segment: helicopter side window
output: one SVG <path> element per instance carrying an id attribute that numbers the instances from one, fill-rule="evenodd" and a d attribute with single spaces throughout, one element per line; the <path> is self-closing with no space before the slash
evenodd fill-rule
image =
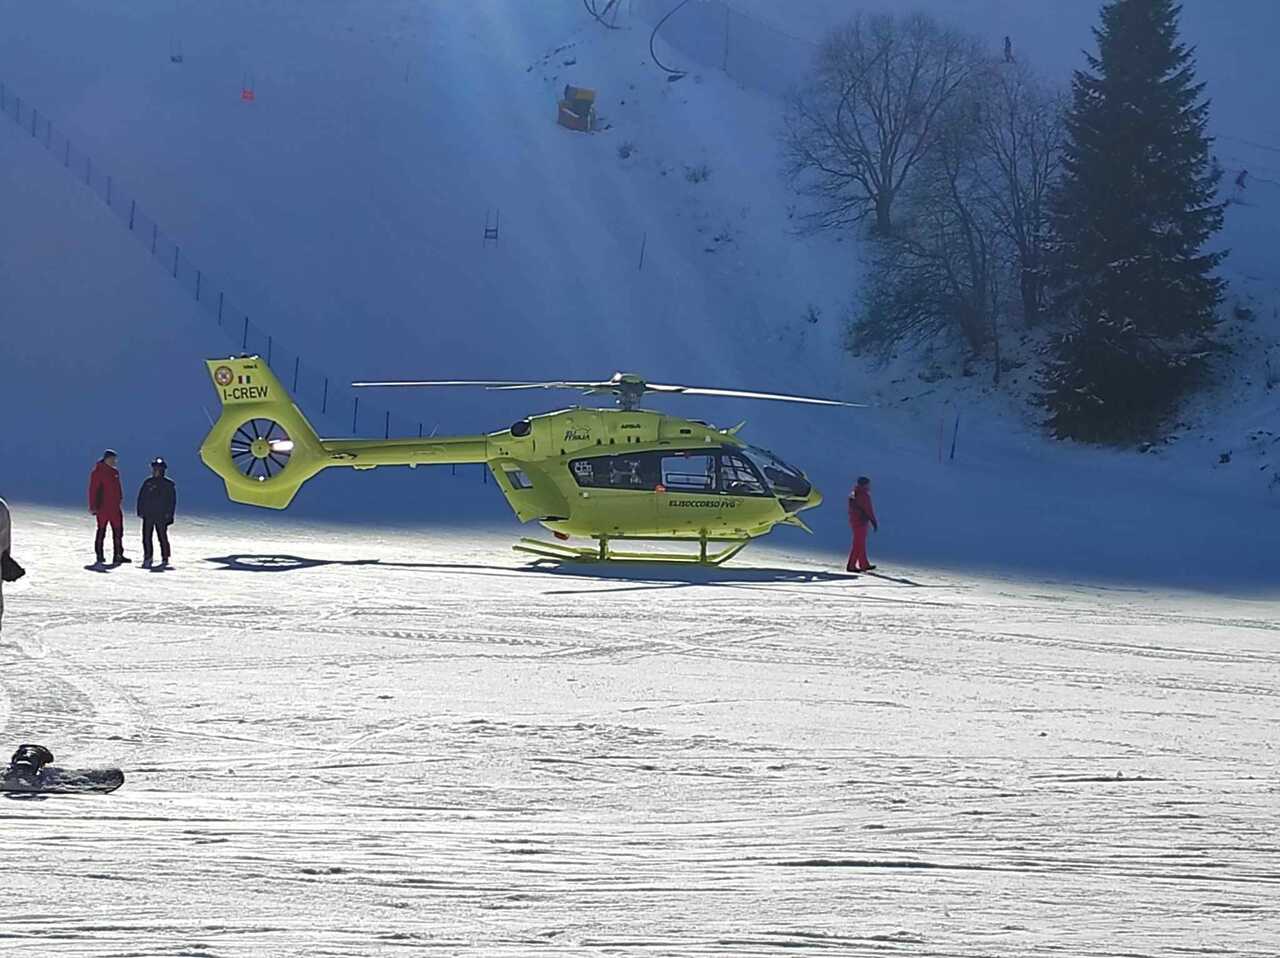
<path id="1" fill-rule="evenodd" d="M 637 453 L 629 455 L 592 457 L 570 461 L 570 471 L 579 487 L 642 490 L 651 490 L 658 484 L 658 463 L 654 454 Z"/>
<path id="2" fill-rule="evenodd" d="M 749 453 L 752 460 L 760 469 L 774 494 L 783 498 L 804 498 L 808 496 L 812 488 L 804 473 L 765 450 L 751 446 Z"/>
<path id="3" fill-rule="evenodd" d="M 664 454 L 661 465 L 661 480 L 664 487 L 671 492 L 693 492 L 708 493 L 716 491 L 715 460 L 714 455 L 701 453 Z"/>
<path id="4" fill-rule="evenodd" d="M 720 458 L 720 490 L 730 495 L 745 496 L 764 496 L 768 493 L 755 470 L 744 458 L 724 452 Z"/>

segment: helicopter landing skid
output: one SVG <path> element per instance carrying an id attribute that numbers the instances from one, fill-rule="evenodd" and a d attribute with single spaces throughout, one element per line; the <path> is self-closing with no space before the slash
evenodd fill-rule
<path id="1" fill-rule="evenodd" d="M 513 546 L 513 550 L 547 559 L 578 562 L 618 562 L 695 564 L 699 565 L 718 566 L 737 555 L 751 540 L 721 540 L 729 543 L 726 547 L 716 552 L 707 552 L 708 540 L 670 540 L 655 539 L 646 541 L 693 541 L 699 544 L 698 554 L 654 552 L 623 552 L 612 550 L 608 539 L 600 539 L 597 548 L 576 547 L 553 542 L 525 537 Z"/>

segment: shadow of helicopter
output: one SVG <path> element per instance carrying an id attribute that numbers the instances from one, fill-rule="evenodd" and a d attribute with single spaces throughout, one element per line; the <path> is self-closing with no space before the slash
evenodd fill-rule
<path id="1" fill-rule="evenodd" d="M 310 558 L 288 554 L 268 555 L 234 554 L 220 557 L 207 557 L 206 561 L 222 566 L 224 571 L 259 573 L 285 573 L 330 566 L 387 568 L 445 572 L 498 573 L 522 576 L 533 574 L 572 579 L 614 580 L 636 586 L 653 586 L 788 584 L 819 583 L 856 580 L 857 576 L 849 573 L 760 567 L 736 567 L 615 562 L 609 564 L 573 563 L 542 559 L 515 566 L 497 566 L 466 563 L 424 563 L 389 561 L 378 559 L 334 560 Z"/>

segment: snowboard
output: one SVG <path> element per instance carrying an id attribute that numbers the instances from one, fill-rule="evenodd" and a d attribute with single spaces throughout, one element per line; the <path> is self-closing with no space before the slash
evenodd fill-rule
<path id="1" fill-rule="evenodd" d="M 115 768 L 89 769 L 70 769 L 46 765 L 34 775 L 15 773 L 9 768 L 0 773 L 0 792 L 11 793 L 64 794 L 93 792 L 108 793 L 120 788 L 124 781 L 123 771 Z"/>

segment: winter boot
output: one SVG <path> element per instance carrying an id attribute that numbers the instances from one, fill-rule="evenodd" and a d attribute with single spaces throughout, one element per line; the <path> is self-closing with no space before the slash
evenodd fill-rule
<path id="1" fill-rule="evenodd" d="M 131 564 L 132 560 L 122 554 L 113 557 L 113 565 Z"/>

